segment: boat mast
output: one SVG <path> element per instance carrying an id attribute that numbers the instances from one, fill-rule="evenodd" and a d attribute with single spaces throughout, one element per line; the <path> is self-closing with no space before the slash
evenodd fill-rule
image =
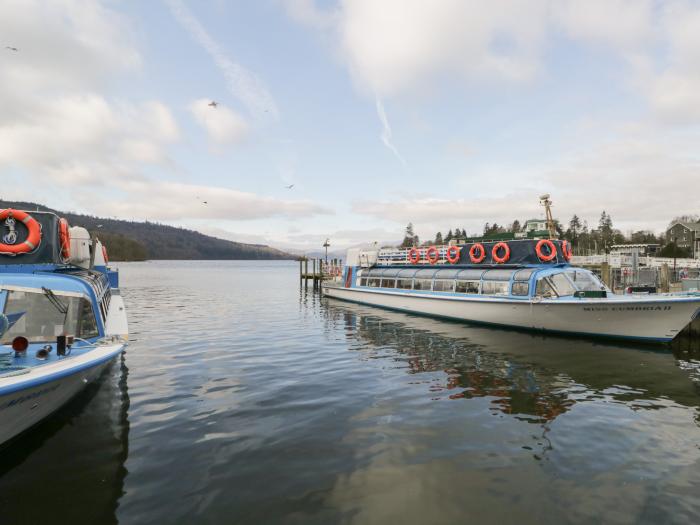
<path id="1" fill-rule="evenodd" d="M 552 202 L 549 194 L 544 194 L 540 196 L 540 204 L 545 207 L 547 229 L 549 232 L 550 239 L 556 238 L 556 232 L 554 222 L 551 211 Z"/>

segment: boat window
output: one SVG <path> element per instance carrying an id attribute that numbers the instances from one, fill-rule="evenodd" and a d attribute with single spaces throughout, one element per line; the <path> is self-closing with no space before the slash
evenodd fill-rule
<path id="1" fill-rule="evenodd" d="M 408 269 L 403 269 L 398 272 L 397 276 L 400 278 L 409 278 L 409 279 L 413 278 L 413 277 L 417 270 L 415 269 L 410 268 Z"/>
<path id="2" fill-rule="evenodd" d="M 428 279 L 432 279 L 436 272 L 437 271 L 433 268 L 428 268 L 424 269 L 417 270 L 414 277 L 417 278 Z"/>
<path id="3" fill-rule="evenodd" d="M 529 292 L 529 286 L 528 282 L 513 282 L 511 290 L 511 295 L 516 296 L 527 296 Z"/>
<path id="4" fill-rule="evenodd" d="M 489 270 L 485 272 L 482 278 L 485 280 L 496 281 L 509 281 L 513 275 L 514 271 L 512 270 L 498 269 L 493 270 Z"/>
<path id="5" fill-rule="evenodd" d="M 566 270 L 566 274 L 577 290 L 584 291 L 594 291 L 605 290 L 606 287 L 595 275 L 588 271 L 579 269 Z"/>
<path id="6" fill-rule="evenodd" d="M 381 286 L 384 288 L 395 288 L 396 279 L 392 279 L 382 278 L 382 282 Z"/>
<path id="7" fill-rule="evenodd" d="M 457 293 L 478 294 L 479 292 L 479 287 L 480 281 L 469 281 L 458 280 L 456 283 L 455 290 Z"/>
<path id="8" fill-rule="evenodd" d="M 539 297 L 547 298 L 556 297 L 556 293 L 553 288 L 548 279 L 549 278 L 544 277 L 537 280 L 535 295 Z"/>
<path id="9" fill-rule="evenodd" d="M 367 286 L 372 287 L 380 287 L 381 283 L 381 279 L 379 278 L 370 277 L 367 281 Z"/>
<path id="10" fill-rule="evenodd" d="M 459 269 L 440 269 L 435 275 L 435 279 L 455 279 L 457 275 L 461 270 Z"/>
<path id="11" fill-rule="evenodd" d="M 359 281 L 359 285 L 362 286 L 367 286 L 367 281 L 369 280 L 365 277 L 362 277 Z"/>
<path id="12" fill-rule="evenodd" d="M 551 276 L 550 277 L 552 283 L 556 291 L 559 296 L 569 296 L 573 295 L 577 291 L 571 283 L 563 273 L 558 273 Z"/>
<path id="13" fill-rule="evenodd" d="M 430 279 L 414 279 L 414 284 L 413 289 L 416 290 L 431 290 L 432 284 L 432 280 Z"/>
<path id="14" fill-rule="evenodd" d="M 508 281 L 482 281 L 482 288 L 481 293 L 487 295 L 508 295 Z"/>
<path id="15" fill-rule="evenodd" d="M 396 277 L 400 270 L 400 268 L 388 268 L 387 270 L 386 268 L 382 274 L 382 278 L 392 277 Z"/>
<path id="16" fill-rule="evenodd" d="M 517 271 L 513 277 L 515 281 L 528 281 L 532 275 L 538 269 L 532 268 L 528 268 Z"/>
<path id="17" fill-rule="evenodd" d="M 84 298 L 53 293 L 53 298 L 41 292 L 8 291 L 4 314 L 23 314 L 5 334 L 0 341 L 1 344 L 9 344 L 16 336 L 24 336 L 31 342 L 55 342 L 57 335 L 73 335 L 84 338 L 94 337 L 98 335 L 97 324 L 91 302 Z"/>
<path id="18" fill-rule="evenodd" d="M 455 281 L 450 279 L 436 279 L 433 284 L 433 291 L 453 292 L 455 285 Z"/>
<path id="19" fill-rule="evenodd" d="M 370 277 L 381 277 L 382 273 L 383 273 L 384 269 L 380 268 L 374 268 L 369 270 L 368 269 L 367 276 Z"/>
<path id="20" fill-rule="evenodd" d="M 396 288 L 403 289 L 412 289 L 412 279 L 397 279 L 397 283 Z"/>
<path id="21" fill-rule="evenodd" d="M 463 270 L 459 273 L 457 278 L 461 280 L 480 280 L 481 276 L 484 272 L 484 270 L 478 269 L 466 269 L 468 270 Z"/>

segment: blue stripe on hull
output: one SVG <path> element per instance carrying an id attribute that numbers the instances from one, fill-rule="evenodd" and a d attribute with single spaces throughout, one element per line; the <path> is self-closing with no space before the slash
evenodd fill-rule
<path id="1" fill-rule="evenodd" d="M 85 370 L 91 369 L 113 359 L 123 351 L 126 346 L 121 346 L 119 349 L 97 360 L 91 361 L 78 366 L 69 368 L 43 377 L 31 379 L 23 382 L 4 387 L 0 387 L 0 396 L 4 396 L 9 394 L 43 385 L 78 373 Z"/>

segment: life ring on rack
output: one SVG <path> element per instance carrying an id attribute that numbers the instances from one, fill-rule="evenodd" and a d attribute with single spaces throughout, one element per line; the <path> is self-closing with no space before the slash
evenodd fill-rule
<path id="1" fill-rule="evenodd" d="M 7 243 L 0 243 L 0 254 L 5 254 L 16 255 L 31 252 L 40 245 L 42 236 L 41 227 L 38 221 L 25 212 L 8 208 L 4 210 L 0 211 L 0 221 L 9 219 L 18 220 L 24 224 L 28 231 L 27 237 L 22 243 L 15 244 L 16 234 L 14 226 L 10 226 L 10 232 L 4 235 L 1 239 Z M 9 242 L 10 238 L 14 239 Z"/>
<path id="2" fill-rule="evenodd" d="M 453 245 L 448 247 L 446 251 L 446 258 L 449 263 L 454 264 L 458 262 L 460 257 L 461 248 Z"/>
<path id="3" fill-rule="evenodd" d="M 408 252 L 408 261 L 412 264 L 418 264 L 420 260 L 421 256 L 420 252 L 417 248 L 413 247 Z"/>
<path id="4" fill-rule="evenodd" d="M 484 247 L 481 243 L 475 243 L 470 247 L 469 251 L 469 255 L 471 262 L 476 264 L 481 263 L 485 259 L 486 255 L 486 251 Z M 479 249 L 480 255 L 476 255 L 477 250 Z"/>
<path id="5" fill-rule="evenodd" d="M 563 240 L 565 241 L 562 241 L 561 248 L 562 254 L 564 258 L 567 262 L 570 261 L 573 255 L 571 245 L 567 240 Z"/>
<path id="6" fill-rule="evenodd" d="M 492 251 L 492 257 L 493 261 L 499 264 L 505 263 L 509 260 L 511 251 L 509 245 L 504 242 L 498 242 L 493 246 Z M 498 253 L 500 249 L 504 249 L 503 255 L 499 255 Z"/>
<path id="7" fill-rule="evenodd" d="M 62 258 L 67 261 L 70 257 L 71 252 L 70 239 L 70 234 L 68 221 L 64 218 L 59 218 L 59 241 L 61 253 Z"/>
<path id="8" fill-rule="evenodd" d="M 102 253 L 104 260 L 105 264 L 109 264 L 107 263 L 109 262 L 108 253 L 105 245 L 102 245 Z"/>
<path id="9" fill-rule="evenodd" d="M 537 242 L 536 247 L 536 253 L 539 259 L 543 262 L 549 262 L 555 259 L 557 254 L 556 247 L 552 241 L 548 239 L 542 239 Z M 542 248 L 545 246 L 549 249 L 549 254 L 544 254 Z"/>
<path id="10" fill-rule="evenodd" d="M 426 251 L 425 254 L 426 258 L 430 264 L 434 264 L 438 262 L 439 258 L 439 253 L 438 249 L 434 246 L 430 246 Z"/>

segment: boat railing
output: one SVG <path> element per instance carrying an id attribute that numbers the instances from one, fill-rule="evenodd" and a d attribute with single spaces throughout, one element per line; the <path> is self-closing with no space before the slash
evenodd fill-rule
<path id="1" fill-rule="evenodd" d="M 380 249 L 377 255 L 377 260 L 376 264 L 384 266 L 393 265 L 433 264 L 443 264 L 447 263 L 447 250 L 450 246 L 434 246 L 438 252 L 438 257 L 437 261 L 427 261 L 426 251 L 431 247 L 416 247 L 420 254 L 419 262 L 415 263 L 410 261 L 409 254 L 412 248 L 398 249 L 386 248 Z"/>

